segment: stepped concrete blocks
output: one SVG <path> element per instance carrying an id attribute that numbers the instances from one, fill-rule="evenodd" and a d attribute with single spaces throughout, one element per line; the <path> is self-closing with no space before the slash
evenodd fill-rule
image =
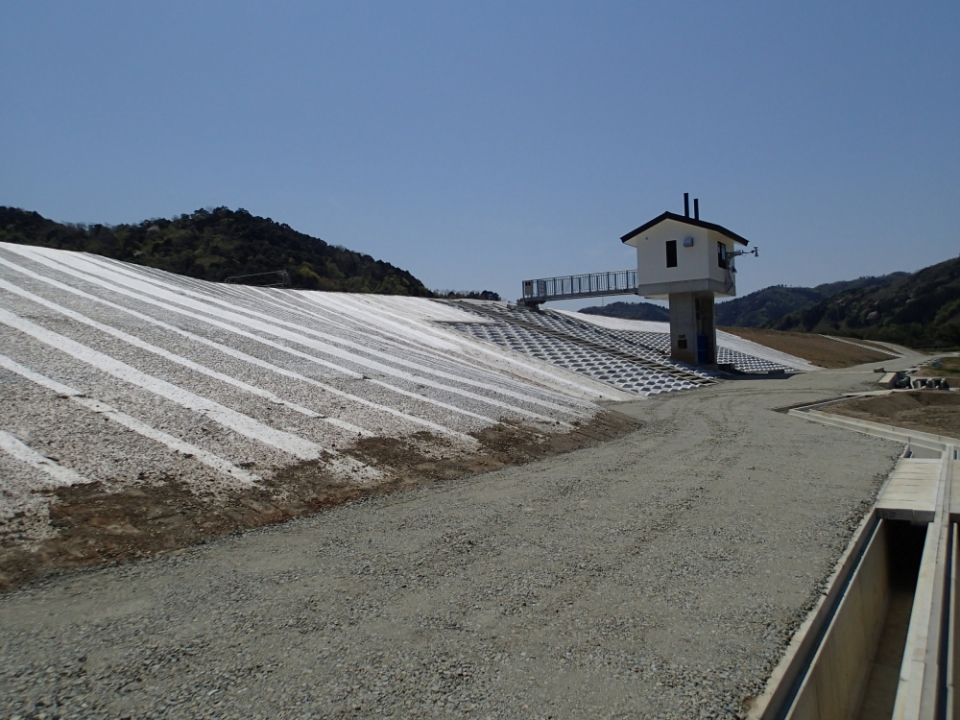
<path id="1" fill-rule="evenodd" d="M 552 311 L 511 310 L 491 303 L 478 306 L 474 304 L 457 306 L 480 313 L 487 321 L 474 323 L 452 323 L 450 327 L 473 336 L 587 376 L 626 391 L 646 395 L 689 389 L 714 379 L 716 373 L 671 358 L 671 335 L 667 332 L 611 330 Z M 715 361 L 730 365 L 742 373 L 763 373 L 792 371 L 788 367 L 726 348 L 715 349 Z"/>

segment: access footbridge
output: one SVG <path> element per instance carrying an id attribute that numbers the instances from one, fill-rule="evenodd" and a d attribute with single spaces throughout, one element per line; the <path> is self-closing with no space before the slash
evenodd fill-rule
<path id="1" fill-rule="evenodd" d="M 637 270 L 633 269 L 551 277 L 522 281 L 522 296 L 518 301 L 519 305 L 536 306 L 546 302 L 575 299 L 582 299 L 609 296 L 637 294 L 638 285 Z"/>

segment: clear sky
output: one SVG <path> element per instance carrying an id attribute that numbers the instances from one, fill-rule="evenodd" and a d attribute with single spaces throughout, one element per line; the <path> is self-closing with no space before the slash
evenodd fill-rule
<path id="1" fill-rule="evenodd" d="M 960 253 L 960 228 L 953 216 L 960 205 L 960 2 L 933 2 L 485 2 L 67 2 L 6 0 L 3 5 L 0 51 L 0 204 L 32 209 L 54 220 L 111 224 L 178 215 L 204 207 L 240 207 L 409 270 L 432 288 L 492 289 L 514 300 L 524 278 L 632 267 L 636 260 L 618 237 L 665 210 L 681 211 L 684 190 L 701 199 L 701 217 L 728 227 L 760 247 L 760 257 L 739 262 L 740 295 L 772 284 L 805 285 L 923 267 Z"/>

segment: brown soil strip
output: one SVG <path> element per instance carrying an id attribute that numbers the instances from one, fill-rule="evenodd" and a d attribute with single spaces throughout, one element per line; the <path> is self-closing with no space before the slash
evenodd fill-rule
<path id="1" fill-rule="evenodd" d="M 824 368 L 841 368 L 892 359 L 889 354 L 871 350 L 828 338 L 820 335 L 753 328 L 723 327 L 721 330 L 740 337 L 795 356 Z"/>
<path id="2" fill-rule="evenodd" d="M 523 425 L 501 424 L 474 434 L 482 449 L 471 455 L 442 459 L 431 458 L 405 442 L 391 438 L 362 439 L 349 453 L 385 472 L 385 480 L 361 487 L 333 479 L 318 461 L 303 462 L 285 469 L 256 489 L 217 496 L 198 496 L 185 484 L 176 482 L 110 492 L 99 483 L 62 488 L 51 493 L 50 524 L 58 533 L 31 551 L 17 544 L 0 542 L 0 592 L 6 592 L 21 584 L 55 570 L 124 562 L 197 544 L 228 533 L 235 533 L 309 514 L 350 501 L 530 462 L 615 438 L 639 429 L 641 422 L 609 409 L 569 432 L 546 435 Z M 442 447 L 442 441 L 423 433 L 416 438 L 421 449 L 425 440 Z"/>
<path id="3" fill-rule="evenodd" d="M 886 395 L 858 399 L 821 409 L 826 412 L 892 425 L 960 439 L 960 393 L 931 390 L 919 390 L 907 392 L 897 392 Z"/>

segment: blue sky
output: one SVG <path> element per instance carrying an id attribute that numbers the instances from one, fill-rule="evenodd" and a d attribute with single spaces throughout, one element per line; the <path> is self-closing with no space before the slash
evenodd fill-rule
<path id="1" fill-rule="evenodd" d="M 698 2 L 391 2 L 24 2 L 6 1 L 0 47 L 0 204 L 28 208 L 59 221 L 117 223 L 178 215 L 203 207 L 239 207 L 408 269 L 432 288 L 493 289 L 514 300 L 524 278 L 632 267 L 636 261 L 618 237 L 666 209 L 681 211 L 683 191 L 700 198 L 702 218 L 730 227 L 760 247 L 760 258 L 740 261 L 739 294 L 774 284 L 802 285 L 924 267 L 960 253 L 960 231 L 952 216 L 960 201 L 960 3 Z"/>

